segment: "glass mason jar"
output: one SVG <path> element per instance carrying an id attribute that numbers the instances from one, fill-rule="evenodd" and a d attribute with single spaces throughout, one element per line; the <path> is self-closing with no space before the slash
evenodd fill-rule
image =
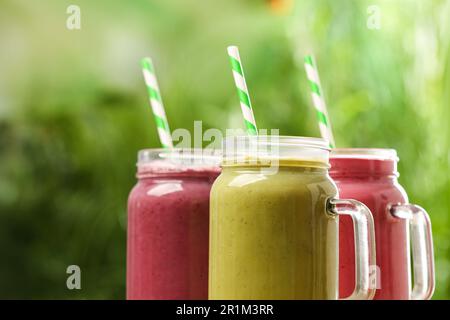
<path id="1" fill-rule="evenodd" d="M 151 149 L 140 151 L 138 155 L 137 174 L 138 181 L 129 196 L 128 205 L 127 282 L 127 299 L 207 299 L 208 271 L 209 197 L 212 184 L 220 172 L 218 154 L 212 151 L 172 149 L 174 150 Z"/>
<path id="2" fill-rule="evenodd" d="M 323 139 L 279 136 L 242 136 L 225 138 L 223 146 L 222 172 L 211 189 L 209 299 L 338 299 L 338 218 L 341 214 L 351 216 L 355 224 L 357 285 L 350 298 L 357 299 L 370 299 L 374 292 L 369 285 L 369 265 L 374 264 L 375 253 L 373 235 L 373 224 L 370 212 L 363 204 L 353 200 L 338 200 L 336 187 L 328 174 L 329 149 Z"/>
<path id="3" fill-rule="evenodd" d="M 362 202 L 371 210 L 374 219 L 376 239 L 376 252 L 378 277 L 376 283 L 377 291 L 374 299 L 430 299 L 434 290 L 434 273 L 433 248 L 430 219 L 426 211 L 416 205 L 408 204 L 408 198 L 406 192 L 398 182 L 397 162 L 398 158 L 395 150 L 389 149 L 333 149 L 330 160 L 331 164 L 330 175 L 337 184 L 340 196 L 352 198 Z M 340 296 L 346 296 L 351 292 L 355 284 L 354 277 L 353 228 L 352 221 L 344 217 L 340 222 Z M 414 285 L 411 291 L 410 252 L 413 256 Z M 412 246 L 410 251 L 410 241 Z"/>

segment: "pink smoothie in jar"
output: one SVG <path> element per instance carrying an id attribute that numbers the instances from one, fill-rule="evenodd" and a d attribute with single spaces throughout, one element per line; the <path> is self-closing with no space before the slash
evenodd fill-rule
<path id="1" fill-rule="evenodd" d="M 140 151 L 138 156 L 137 173 L 138 182 L 129 195 L 128 206 L 127 280 L 127 299 L 207 299 L 208 277 L 209 215 L 209 195 L 212 184 L 220 172 L 220 156 L 213 151 L 173 149 L 175 150 L 149 149 Z"/>
<path id="2" fill-rule="evenodd" d="M 363 203 L 371 210 L 374 220 L 376 244 L 376 257 L 377 265 L 373 270 L 374 277 L 373 284 L 377 289 L 374 299 L 430 299 L 434 289 L 434 274 L 433 251 L 430 222 L 427 213 L 420 207 L 408 204 L 408 198 L 406 192 L 398 182 L 397 162 L 398 158 L 395 150 L 389 149 L 334 149 L 331 154 L 330 161 L 331 165 L 330 174 L 339 189 L 339 197 L 355 199 Z M 340 220 L 339 230 L 340 242 L 339 254 L 340 298 L 348 297 L 353 291 L 355 284 L 355 271 L 353 227 L 352 220 L 344 216 Z M 415 283 L 411 290 L 410 253 L 410 237 L 412 245 Z"/>

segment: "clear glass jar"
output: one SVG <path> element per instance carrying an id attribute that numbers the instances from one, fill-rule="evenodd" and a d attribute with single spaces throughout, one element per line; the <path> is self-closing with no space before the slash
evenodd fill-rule
<path id="1" fill-rule="evenodd" d="M 207 299 L 208 269 L 209 200 L 209 195 L 212 184 L 220 172 L 220 154 L 214 151 L 200 150 L 179 150 L 150 149 L 140 151 L 138 156 L 137 173 L 138 182 L 129 195 L 128 206 L 127 293 L 127 299 Z"/>
<path id="2" fill-rule="evenodd" d="M 331 164 L 330 174 L 337 185 L 341 196 L 355 199 L 362 202 L 371 210 L 375 225 L 377 268 L 378 276 L 374 284 L 377 289 L 375 299 L 430 299 L 434 290 L 434 272 L 433 249 L 430 220 L 427 213 L 421 208 L 415 205 L 409 204 L 407 194 L 398 181 L 397 163 L 398 159 L 396 151 L 391 149 L 333 149 L 330 160 Z M 345 296 L 352 292 L 355 284 L 354 263 L 353 222 L 345 216 L 340 222 L 340 295 Z M 410 239 L 412 244 L 414 279 L 414 286 L 411 290 L 410 253 Z"/>
<path id="3" fill-rule="evenodd" d="M 223 154 L 222 172 L 215 182 L 211 191 L 209 299 L 338 299 L 338 215 L 349 214 L 355 221 L 356 253 L 357 286 L 349 298 L 358 299 L 370 299 L 374 292 L 369 286 L 369 266 L 375 257 L 372 220 L 369 210 L 357 201 L 349 200 L 337 200 L 337 189 L 328 174 L 329 150 L 325 141 L 313 138 L 274 136 L 244 136 L 225 138 Z"/>

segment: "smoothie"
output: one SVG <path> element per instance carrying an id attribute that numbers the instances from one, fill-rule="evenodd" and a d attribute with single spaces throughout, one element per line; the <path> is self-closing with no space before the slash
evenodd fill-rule
<path id="1" fill-rule="evenodd" d="M 332 299 L 337 297 L 337 264 L 338 226 L 337 219 L 326 214 L 325 210 L 326 198 L 336 196 L 336 188 L 327 177 L 325 168 L 304 168 L 299 161 L 296 167 L 281 167 L 276 175 L 266 176 L 259 174 L 258 168 L 223 168 L 223 173 L 214 185 L 211 194 L 211 240 L 210 299 Z"/>
<path id="2" fill-rule="evenodd" d="M 328 151 L 326 145 L 307 138 L 297 139 L 280 137 L 281 148 L 277 154 L 262 155 L 257 155 L 257 161 L 251 157 L 243 157 L 238 163 L 224 161 L 221 174 L 211 189 L 209 299 L 338 299 L 338 218 L 327 211 L 327 201 L 337 195 L 336 187 L 328 175 Z M 265 172 L 259 163 L 278 156 L 278 170 L 274 172 Z M 265 138 L 257 137 L 257 143 Z M 236 152 L 242 155 L 246 152 Z"/>
<path id="3" fill-rule="evenodd" d="M 332 153 L 330 160 L 331 164 L 330 175 L 337 184 L 340 196 L 346 198 L 351 198 L 361 201 L 371 210 L 375 223 L 377 268 L 379 273 L 373 283 L 377 287 L 375 299 L 409 299 L 411 287 L 408 224 L 408 220 L 395 218 L 389 212 L 389 205 L 409 202 L 404 190 L 397 181 L 397 157 L 394 150 L 374 149 L 366 149 L 367 151 L 355 149 L 338 149 Z M 351 294 L 355 286 L 353 225 L 351 220 L 346 217 L 341 217 L 340 224 L 340 296 L 345 297 Z"/>
<path id="4" fill-rule="evenodd" d="M 212 184 L 219 173 L 218 167 L 208 166 L 195 166 L 174 164 L 169 161 L 157 161 L 149 160 L 138 163 L 138 182 L 131 192 L 128 203 L 128 241 L 127 264 L 127 299 L 207 299 L 208 273 L 209 195 Z"/>

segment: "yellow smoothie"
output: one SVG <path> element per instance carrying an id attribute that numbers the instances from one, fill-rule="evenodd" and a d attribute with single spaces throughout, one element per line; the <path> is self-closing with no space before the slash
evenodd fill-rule
<path id="1" fill-rule="evenodd" d="M 210 209 L 210 240 L 209 299 L 338 299 L 338 219 L 326 212 L 326 200 L 337 195 L 337 189 L 327 174 L 327 165 L 321 162 L 294 160 L 280 160 L 278 172 L 274 174 L 265 174 L 258 165 L 224 165 L 222 173 L 212 186 Z"/>

